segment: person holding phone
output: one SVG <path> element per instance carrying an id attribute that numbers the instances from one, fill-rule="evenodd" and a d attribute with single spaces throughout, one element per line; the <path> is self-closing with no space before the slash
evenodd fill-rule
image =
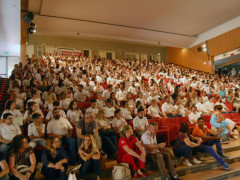
<path id="1" fill-rule="evenodd" d="M 169 170 L 169 172 L 172 177 L 172 179 L 176 180 L 180 180 L 174 168 L 173 162 L 172 162 L 170 154 L 165 150 L 166 144 L 166 142 L 158 144 L 157 143 L 156 133 L 158 129 L 158 125 L 156 121 L 155 123 L 154 121 L 149 124 L 149 128 L 141 137 L 142 144 L 143 144 L 147 153 L 147 160 L 151 162 L 152 163 L 157 163 L 159 170 L 163 179 L 168 179 L 170 178 L 168 173 L 166 169 L 167 167 Z"/>

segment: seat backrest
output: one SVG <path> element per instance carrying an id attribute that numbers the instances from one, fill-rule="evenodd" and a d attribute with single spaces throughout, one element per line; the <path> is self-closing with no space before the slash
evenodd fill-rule
<path id="1" fill-rule="evenodd" d="M 174 119 L 177 119 L 177 124 L 180 125 L 184 122 L 190 123 L 188 117 L 178 117 Z"/>
<path id="2" fill-rule="evenodd" d="M 231 113 L 232 118 L 235 119 L 239 119 L 240 121 L 240 117 L 239 113 Z"/>
<path id="3" fill-rule="evenodd" d="M 204 118 L 206 123 L 210 123 L 211 115 L 201 115 L 203 116 L 200 116 Z"/>

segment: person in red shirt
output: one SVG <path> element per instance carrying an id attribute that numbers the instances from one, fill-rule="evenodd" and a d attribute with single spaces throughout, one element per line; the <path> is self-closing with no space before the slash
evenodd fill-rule
<path id="1" fill-rule="evenodd" d="M 144 177 L 148 177 L 140 170 L 143 169 L 145 167 L 146 155 L 145 151 L 143 147 L 139 141 L 133 135 L 133 130 L 131 126 L 129 125 L 125 125 L 120 135 L 121 137 L 118 144 L 117 161 L 119 163 L 128 163 L 134 172 L 134 178 L 138 178 L 139 176 Z"/>

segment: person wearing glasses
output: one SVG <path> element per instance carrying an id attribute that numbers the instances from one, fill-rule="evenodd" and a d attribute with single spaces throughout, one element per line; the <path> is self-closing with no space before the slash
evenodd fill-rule
<path id="1" fill-rule="evenodd" d="M 13 115 L 10 113 L 5 113 L 3 116 L 4 123 L 0 125 L 0 141 L 1 143 L 0 148 L 0 152 L 3 152 L 5 157 L 7 157 L 7 153 L 11 146 L 12 141 L 13 139 L 16 135 L 20 135 L 22 133 L 20 127 L 16 125 L 13 124 Z"/>

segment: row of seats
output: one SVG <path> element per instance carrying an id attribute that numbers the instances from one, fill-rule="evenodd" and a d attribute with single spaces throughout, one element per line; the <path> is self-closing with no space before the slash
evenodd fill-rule
<path id="1" fill-rule="evenodd" d="M 157 122 L 158 124 L 159 129 L 157 133 L 157 136 L 161 136 L 162 134 L 166 135 L 166 141 L 168 146 L 170 146 L 170 142 L 173 141 L 175 141 L 177 139 L 177 135 L 179 131 L 180 127 L 183 122 L 187 122 L 189 124 L 189 128 L 191 132 L 193 130 L 195 126 L 194 124 L 190 124 L 188 117 L 175 117 L 177 118 L 172 118 L 154 119 L 148 119 L 148 121 L 149 123 L 153 121 Z M 227 114 L 223 114 L 224 118 L 228 118 L 234 121 L 238 125 L 240 125 L 240 117 L 239 113 L 229 113 Z M 201 116 L 205 119 L 207 127 L 210 128 L 211 128 L 210 122 L 211 116 L 209 115 L 203 115 Z M 132 126 L 133 126 L 133 122 L 132 120 L 128 123 Z"/>

